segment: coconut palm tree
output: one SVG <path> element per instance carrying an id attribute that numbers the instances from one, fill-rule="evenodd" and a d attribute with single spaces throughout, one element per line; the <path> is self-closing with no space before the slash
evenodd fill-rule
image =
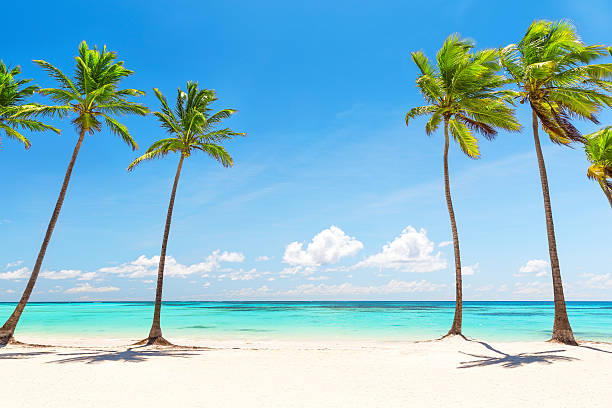
<path id="1" fill-rule="evenodd" d="M 136 344 L 157 345 L 172 345 L 162 335 L 160 318 L 166 250 L 177 187 L 184 159 L 199 151 L 203 152 L 220 163 L 223 167 L 229 167 L 233 165 L 233 159 L 220 143 L 231 140 L 236 136 L 243 136 L 247 134 L 235 132 L 228 128 L 216 129 L 219 123 L 237 111 L 232 109 L 224 109 L 212 114 L 212 109 L 208 106 L 217 100 L 214 90 L 198 89 L 198 82 L 187 82 L 187 93 L 178 88 L 176 105 L 174 111 L 170 108 L 165 97 L 158 89 L 154 89 L 155 93 L 161 104 L 161 111 L 154 112 L 162 127 L 171 137 L 155 141 L 144 154 L 132 162 L 128 167 L 128 172 L 143 161 L 161 158 L 171 153 L 176 153 L 180 156 L 174 180 L 168 208 L 159 261 L 153 321 L 148 338 Z"/>
<path id="2" fill-rule="evenodd" d="M 35 63 L 47 71 L 49 75 L 59 83 L 60 87 L 40 89 L 40 93 L 46 95 L 59 104 L 54 106 L 30 105 L 21 112 L 20 117 L 27 118 L 40 115 L 64 117 L 72 115 L 72 123 L 75 127 L 79 136 L 68 165 L 61 189 L 32 272 L 22 296 L 13 313 L 0 329 L 0 344 L 5 344 L 12 340 L 16 326 L 33 290 L 53 231 L 61 210 L 75 162 L 86 133 L 92 134 L 101 130 L 103 121 L 111 132 L 118 136 L 133 149 L 138 148 L 126 126 L 117 121 L 113 116 L 123 114 L 145 115 L 149 110 L 144 106 L 127 100 L 126 97 L 143 95 L 143 92 L 135 89 L 117 89 L 121 80 L 133 74 L 133 71 L 126 69 L 121 61 L 117 62 L 115 53 L 104 48 L 100 51 L 96 48 L 90 49 L 84 41 L 79 47 L 74 78 L 70 79 L 59 69 L 44 60 L 34 60 Z"/>
<path id="3" fill-rule="evenodd" d="M 499 89 L 507 79 L 497 74 L 500 69 L 497 50 L 489 49 L 473 53 L 473 43 L 456 35 L 450 35 L 436 55 L 436 66 L 421 52 L 412 52 L 412 58 L 420 72 L 416 81 L 417 87 L 428 104 L 411 109 L 406 116 L 406 125 L 412 119 L 418 116 L 427 115 L 429 119 L 425 126 L 426 133 L 431 136 L 443 122 L 445 140 L 443 157 L 445 194 L 450 219 L 454 249 L 456 284 L 456 303 L 453 324 L 447 335 L 462 335 L 462 277 L 459 241 L 450 189 L 448 162 L 449 140 L 449 133 L 468 157 L 475 159 L 480 156 L 478 141 L 474 133 L 478 133 L 490 140 L 497 135 L 497 128 L 516 132 L 521 128 L 514 116 L 514 111 L 508 103 L 509 99 L 507 92 Z"/>
<path id="4" fill-rule="evenodd" d="M 576 344 L 567 314 L 559 263 L 546 169 L 539 137 L 539 125 L 546 132 L 553 143 L 564 145 L 577 141 L 582 142 L 586 141 L 572 123 L 574 117 L 590 120 L 597 123 L 595 116 L 601 106 L 612 106 L 612 98 L 607 94 L 612 88 L 612 64 L 590 64 L 594 60 L 609 53 L 609 49 L 600 45 L 585 45 L 578 36 L 574 27 L 566 21 L 553 22 L 543 21 L 534 21 L 529 27 L 523 39 L 517 44 L 512 44 L 500 50 L 501 63 L 519 89 L 515 94 L 522 104 L 528 102 L 532 112 L 532 123 L 535 147 L 539 169 L 543 196 L 552 276 L 555 311 L 552 340 L 572 345 Z"/>
<path id="5" fill-rule="evenodd" d="M 596 132 L 586 136 L 587 142 L 585 146 L 586 157 L 591 164 L 587 171 L 587 177 L 598 182 L 605 195 L 608 200 L 612 208 L 612 126 L 608 126 Z"/>
<path id="6" fill-rule="evenodd" d="M 40 131 L 51 130 L 59 134 L 61 132 L 56 128 L 36 120 L 16 116 L 24 109 L 24 100 L 39 90 L 39 87 L 34 85 L 28 85 L 33 79 L 23 79 L 17 80 L 16 76 L 21 73 L 21 68 L 17 66 L 13 68 L 7 67 L 1 59 L 0 61 L 0 130 L 4 131 L 7 137 L 19 141 L 28 149 L 31 145 L 30 141 L 17 130 L 20 129 L 31 131 Z"/>

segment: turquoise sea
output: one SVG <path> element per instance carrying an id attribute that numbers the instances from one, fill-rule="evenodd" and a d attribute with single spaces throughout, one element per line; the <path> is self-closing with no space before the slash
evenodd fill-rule
<path id="1" fill-rule="evenodd" d="M 164 302 L 162 310 L 162 326 L 165 337 L 228 339 L 364 339 L 419 340 L 436 338 L 446 333 L 452 321 L 454 302 Z M 23 315 L 16 333 L 61 337 L 67 336 L 116 338 L 121 337 L 140 338 L 146 335 L 150 326 L 153 309 L 152 302 L 84 302 L 80 303 L 29 303 Z M 467 336 L 485 340 L 503 341 L 548 340 L 553 320 L 553 302 L 465 302 L 463 330 Z M 612 341 L 612 302 L 568 302 L 568 313 L 576 336 L 582 340 Z M 4 321 L 12 311 L 15 303 L 0 303 L 0 318 Z"/>

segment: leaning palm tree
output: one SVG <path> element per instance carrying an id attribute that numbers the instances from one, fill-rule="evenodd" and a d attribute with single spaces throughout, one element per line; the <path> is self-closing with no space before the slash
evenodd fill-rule
<path id="1" fill-rule="evenodd" d="M 105 46 L 100 52 L 97 48 L 90 49 L 84 41 L 79 45 L 79 54 L 76 58 L 76 69 L 73 79 L 69 79 L 62 71 L 49 63 L 41 60 L 33 61 L 47 71 L 51 77 L 58 81 L 60 87 L 40 89 L 40 94 L 47 95 L 60 105 L 53 106 L 31 105 L 21 113 L 22 118 L 43 115 L 63 117 L 73 114 L 72 124 L 76 127 L 79 136 L 66 171 L 62 186 L 34 267 L 24 292 L 13 313 L 0 329 L 0 344 L 5 344 L 12 340 L 16 326 L 34 288 L 43 260 L 63 203 L 75 161 L 86 133 L 92 134 L 101 130 L 103 121 L 110 131 L 118 136 L 133 149 L 137 149 L 137 144 L 132 138 L 126 126 L 118 122 L 113 116 L 120 114 L 130 114 L 145 115 L 149 110 L 144 106 L 127 100 L 126 97 L 143 95 L 143 92 L 135 89 L 117 89 L 122 79 L 133 74 L 133 71 L 126 69 L 121 62 L 116 62 L 116 53 L 107 51 Z"/>
<path id="2" fill-rule="evenodd" d="M 443 123 L 445 141 L 443 159 L 445 196 L 450 218 L 454 249 L 456 284 L 456 303 L 453 323 L 447 335 L 462 335 L 462 278 L 459 240 L 451 196 L 448 164 L 449 132 L 460 148 L 468 157 L 476 159 L 480 156 L 478 141 L 473 132 L 478 133 L 490 140 L 497 135 L 497 128 L 513 131 L 521 130 L 514 116 L 514 111 L 509 104 L 509 99 L 506 91 L 500 90 L 506 79 L 496 73 L 500 70 L 497 51 L 489 49 L 474 53 L 472 41 L 459 38 L 457 35 L 451 35 L 444 42 L 436 57 L 437 66 L 432 65 L 429 59 L 421 52 L 412 52 L 412 58 L 420 72 L 416 80 L 416 84 L 428 105 L 413 108 L 406 114 L 406 124 L 415 117 L 425 115 L 430 116 L 425 128 L 427 134 L 431 135 Z"/>
<path id="3" fill-rule="evenodd" d="M 167 245 L 177 187 L 184 159 L 197 151 L 202 151 L 225 167 L 233 166 L 233 159 L 220 143 L 231 140 L 236 136 L 243 136 L 247 134 L 235 132 L 228 128 L 214 130 L 222 120 L 230 117 L 237 110 L 229 109 L 224 109 L 212 114 L 210 104 L 217 100 L 214 91 L 206 89 L 200 90 L 196 82 L 187 82 L 187 93 L 179 88 L 175 109 L 170 108 L 165 97 L 158 89 L 154 89 L 155 93 L 161 104 L 161 111 L 154 112 L 162 127 L 171 137 L 155 141 L 147 151 L 128 166 L 128 172 L 143 161 L 161 158 L 171 153 L 176 153 L 180 155 L 168 208 L 159 261 L 155 302 L 153 320 L 148 338 L 136 344 L 157 345 L 172 345 L 162 335 L 160 320 L 165 260 Z"/>
<path id="4" fill-rule="evenodd" d="M 578 36 L 574 27 L 564 20 L 555 23 L 544 21 L 534 21 L 529 27 L 523 39 L 517 44 L 512 44 L 500 50 L 501 63 L 519 89 L 514 95 L 523 103 L 528 102 L 532 112 L 532 123 L 535 147 L 539 169 L 543 195 L 553 287 L 555 313 L 552 340 L 572 345 L 576 344 L 567 314 L 556 244 L 546 168 L 541 148 L 538 129 L 540 124 L 553 143 L 567 145 L 573 142 L 586 142 L 584 138 L 572 123 L 572 118 L 576 117 L 597 122 L 595 115 L 602 106 L 612 106 L 612 98 L 607 94 L 612 88 L 612 64 L 590 64 L 594 60 L 609 53 L 609 49 L 600 45 L 585 45 Z"/>
<path id="5" fill-rule="evenodd" d="M 612 208 L 612 126 L 608 126 L 596 132 L 586 136 L 587 142 L 585 146 L 586 157 L 591 164 L 587 171 L 587 177 L 598 182 L 608 200 Z"/>
<path id="6" fill-rule="evenodd" d="M 1 59 L 0 61 L 0 130 L 4 131 L 7 137 L 19 141 L 28 149 L 31 145 L 30 141 L 23 135 L 18 130 L 39 131 L 51 130 L 59 134 L 60 131 L 54 127 L 33 119 L 18 116 L 28 106 L 24 104 L 25 99 L 31 96 L 40 89 L 34 85 L 28 85 L 33 79 L 23 79 L 17 80 L 16 76 L 22 72 L 19 66 L 12 68 L 7 67 Z"/>

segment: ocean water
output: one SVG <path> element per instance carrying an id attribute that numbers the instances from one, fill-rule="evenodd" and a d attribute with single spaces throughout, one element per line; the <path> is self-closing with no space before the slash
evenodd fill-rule
<path id="1" fill-rule="evenodd" d="M 164 302 L 162 309 L 162 328 L 166 337 L 225 339 L 296 339 L 324 339 L 421 340 L 439 337 L 447 332 L 452 321 L 454 310 L 454 302 Z M 115 338 L 120 337 L 141 338 L 147 335 L 151 322 L 154 305 L 150 302 L 85 302 L 81 303 L 29 303 L 15 333 L 62 337 L 66 336 Z M 502 341 L 545 340 L 550 338 L 553 319 L 553 302 L 464 302 L 463 331 L 465 335 L 484 340 Z M 568 312 L 576 337 L 583 340 L 612 341 L 612 302 L 568 302 Z M 14 303 L 0 303 L 0 318 L 3 322 L 13 310 Z"/>

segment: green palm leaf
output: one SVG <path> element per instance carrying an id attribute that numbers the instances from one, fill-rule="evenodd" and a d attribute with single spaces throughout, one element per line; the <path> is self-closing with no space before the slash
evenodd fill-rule
<path id="1" fill-rule="evenodd" d="M 29 79 L 17 79 L 16 76 L 20 74 L 21 70 L 19 66 L 12 68 L 8 67 L 0 60 L 0 129 L 9 138 L 21 142 L 27 150 L 31 146 L 31 142 L 16 129 L 25 130 L 32 132 L 40 132 L 50 130 L 59 133 L 58 129 L 52 126 L 28 117 L 30 110 L 34 105 L 24 103 L 26 99 L 39 90 L 39 86 L 27 85 L 33 80 Z M 44 105 L 35 105 L 38 107 L 44 107 Z"/>

